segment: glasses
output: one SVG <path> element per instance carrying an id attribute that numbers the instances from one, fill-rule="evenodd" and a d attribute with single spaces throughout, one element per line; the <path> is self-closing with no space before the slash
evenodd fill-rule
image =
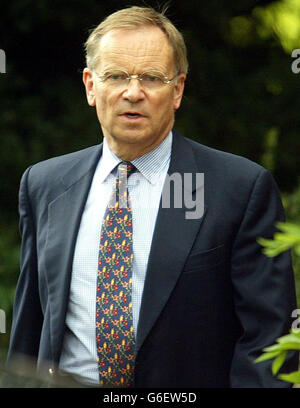
<path id="1" fill-rule="evenodd" d="M 152 70 L 144 72 L 138 75 L 130 75 L 125 70 L 116 70 L 108 71 L 101 75 L 96 73 L 99 80 L 104 83 L 108 86 L 117 89 L 123 89 L 127 87 L 131 79 L 137 79 L 140 83 L 143 88 L 151 90 L 155 90 L 160 88 L 166 84 L 170 83 L 179 75 L 177 74 L 172 78 L 169 79 L 166 75 L 158 71 Z"/>

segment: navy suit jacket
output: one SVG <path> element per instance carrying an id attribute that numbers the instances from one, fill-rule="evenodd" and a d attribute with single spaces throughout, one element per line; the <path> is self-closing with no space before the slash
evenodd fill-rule
<path id="1" fill-rule="evenodd" d="M 187 208 L 159 208 L 149 259 L 136 338 L 135 387 L 285 387 L 290 385 L 271 376 L 270 362 L 254 364 L 254 359 L 260 355 L 263 348 L 274 343 L 277 338 L 287 333 L 291 327 L 291 313 L 296 307 L 294 280 L 290 254 L 286 252 L 274 258 L 266 258 L 257 242 L 258 237 L 271 238 L 275 231 L 275 223 L 285 219 L 277 185 L 269 171 L 247 159 L 201 145 L 174 132 L 169 174 L 204 173 L 204 215 L 198 219 L 186 219 Z M 99 145 L 39 163 L 26 170 L 21 181 L 19 201 L 20 227 L 22 237 L 21 270 L 16 292 L 8 362 L 19 353 L 36 358 L 38 371 L 45 378 L 58 366 L 64 335 L 74 249 L 81 218 L 95 169 L 102 152 L 102 145 Z M 297 355 L 291 355 L 282 371 L 293 371 L 297 369 Z"/>

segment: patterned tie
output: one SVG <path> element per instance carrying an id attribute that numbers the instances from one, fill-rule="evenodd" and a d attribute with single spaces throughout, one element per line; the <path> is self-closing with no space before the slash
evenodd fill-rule
<path id="1" fill-rule="evenodd" d="M 100 385 L 115 387 L 129 387 L 132 383 L 134 367 L 134 350 L 135 344 L 132 315 L 132 266 L 133 260 L 132 237 L 132 216 L 127 184 L 127 180 L 135 169 L 131 163 L 121 162 L 118 167 L 118 173 L 112 195 L 110 199 L 103 218 L 100 242 L 97 282 L 96 309 L 96 333 L 98 368 L 99 369 Z"/>

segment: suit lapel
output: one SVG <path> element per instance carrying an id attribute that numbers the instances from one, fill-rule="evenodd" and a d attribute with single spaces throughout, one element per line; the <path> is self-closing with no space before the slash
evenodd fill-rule
<path id="1" fill-rule="evenodd" d="M 61 181 L 64 187 L 65 191 L 49 204 L 48 209 L 48 228 L 45 261 L 48 280 L 51 322 L 51 338 L 54 361 L 58 361 L 59 356 L 63 339 L 65 319 L 67 309 L 72 268 L 73 255 L 81 218 L 88 195 L 93 176 L 102 150 L 102 146 L 93 148 L 90 153 L 77 163 L 63 176 Z"/>
<path id="2" fill-rule="evenodd" d="M 161 201 L 158 214 L 149 257 L 148 265 L 143 294 L 137 333 L 136 352 L 137 353 L 163 309 L 176 284 L 200 227 L 203 217 L 199 219 L 186 219 L 186 214 L 187 208 L 175 208 L 171 204 L 171 208 L 162 208 L 162 203 Z M 194 177 L 198 171 L 191 146 L 182 136 L 175 133 L 174 132 L 170 166 L 168 172 L 169 175 L 179 173 L 183 180 L 183 175 L 187 173 L 192 173 Z M 168 256 L 171 252 L 172 256 Z"/>

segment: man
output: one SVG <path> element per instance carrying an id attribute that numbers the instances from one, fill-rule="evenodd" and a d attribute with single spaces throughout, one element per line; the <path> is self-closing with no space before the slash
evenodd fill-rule
<path id="1" fill-rule="evenodd" d="M 87 66 L 82 73 L 89 105 L 95 107 L 104 137 L 103 144 L 34 165 L 23 174 L 20 190 L 20 224 L 22 236 L 21 272 L 16 293 L 9 357 L 9 362 L 22 355 L 36 357 L 38 371 L 41 376 L 54 379 L 71 378 L 75 383 L 90 386 L 173 387 L 284 387 L 289 385 L 271 376 L 270 363 L 253 364 L 261 351 L 291 329 L 291 312 L 296 308 L 294 283 L 290 255 L 285 253 L 273 259 L 263 256 L 257 237 L 272 237 L 276 222 L 284 217 L 278 189 L 270 173 L 260 166 L 244 158 L 211 149 L 181 136 L 174 129 L 174 112 L 180 107 L 187 71 L 186 51 L 182 36 L 166 17 L 149 8 L 131 7 L 112 14 L 92 32 L 86 44 Z M 187 217 L 187 204 L 163 206 L 162 199 L 168 190 L 167 181 L 176 173 L 182 181 L 187 174 L 198 175 L 203 173 L 205 182 L 204 206 L 200 217 Z M 182 193 L 189 191 L 196 205 L 200 186 L 182 184 Z M 293 356 L 285 364 L 284 371 L 297 369 L 297 357 Z M 128 179 L 128 186 L 122 178 L 124 171 Z"/>

